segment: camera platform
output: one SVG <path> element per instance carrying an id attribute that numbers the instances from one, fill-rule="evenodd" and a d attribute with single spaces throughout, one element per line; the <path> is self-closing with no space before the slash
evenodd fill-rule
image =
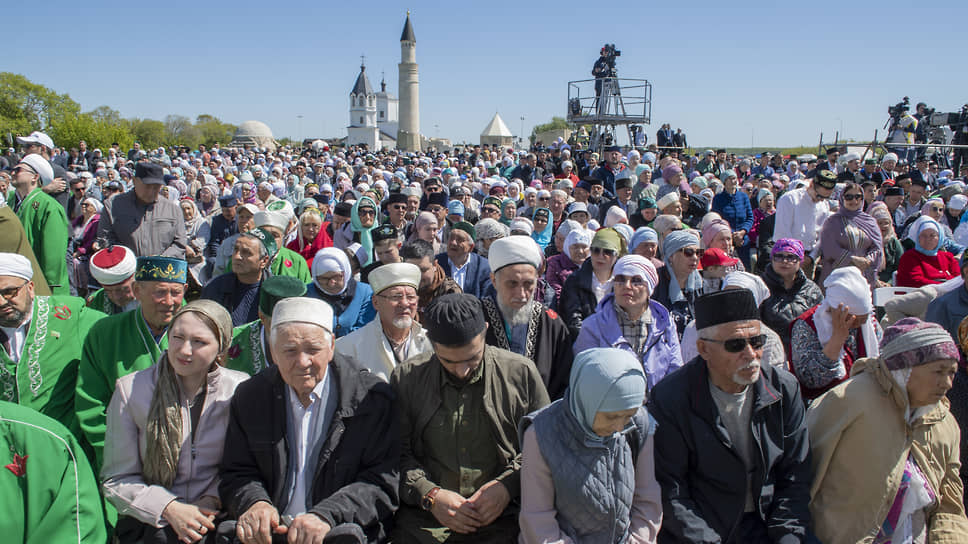
<path id="1" fill-rule="evenodd" d="M 594 125 L 590 146 L 594 150 L 606 145 L 605 140 L 614 138 L 614 132 L 617 126 L 625 126 L 629 134 L 630 141 L 634 141 L 634 132 L 641 129 L 641 125 L 650 124 L 651 118 L 651 108 L 652 86 L 649 80 L 608 77 L 604 78 L 573 81 L 568 82 L 567 121 L 575 125 Z"/>

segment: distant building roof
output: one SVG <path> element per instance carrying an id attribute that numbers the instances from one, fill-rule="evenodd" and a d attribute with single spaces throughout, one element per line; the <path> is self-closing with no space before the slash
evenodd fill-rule
<path id="1" fill-rule="evenodd" d="M 494 116 L 482 132 L 480 136 L 512 137 L 513 135 L 497 112 Z"/>
<path id="2" fill-rule="evenodd" d="M 350 94 L 361 95 L 369 95 L 373 94 L 373 90 L 365 73 L 365 65 L 361 65 L 361 70 Z"/>
<path id="3" fill-rule="evenodd" d="M 409 41 L 416 42 L 415 37 L 413 29 L 411 24 L 410 17 L 408 11 L 407 17 L 400 41 Z"/>

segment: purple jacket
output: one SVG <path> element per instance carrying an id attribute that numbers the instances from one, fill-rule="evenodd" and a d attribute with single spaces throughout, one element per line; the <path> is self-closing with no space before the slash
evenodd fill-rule
<path id="1" fill-rule="evenodd" d="M 579 265 L 575 264 L 567 254 L 560 253 L 549 258 L 546 267 L 545 278 L 548 283 L 554 290 L 556 299 L 560 296 L 561 291 L 566 279 L 574 272 L 579 269 Z"/>
<path id="2" fill-rule="evenodd" d="M 651 391 L 652 387 L 670 373 L 683 366 L 677 331 L 675 324 L 670 317 L 668 310 L 658 302 L 650 300 L 649 305 L 653 319 L 653 323 L 646 342 L 647 348 L 641 359 L 642 365 L 647 378 L 647 390 Z M 576 355 L 584 350 L 597 347 L 614 347 L 632 352 L 631 344 L 623 337 L 620 323 L 613 304 L 614 294 L 609 293 L 599 303 L 595 312 L 584 320 L 578 337 L 574 345 L 573 351 Z"/>

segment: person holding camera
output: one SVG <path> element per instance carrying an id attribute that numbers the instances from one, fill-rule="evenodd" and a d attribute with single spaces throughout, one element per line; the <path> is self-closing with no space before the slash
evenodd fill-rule
<path id="1" fill-rule="evenodd" d="M 600 100 L 605 80 L 610 77 L 614 77 L 614 66 L 609 60 L 609 53 L 607 43 L 600 51 L 600 56 L 593 65 L 592 74 L 595 78 L 596 112 L 602 107 Z"/>
<path id="2" fill-rule="evenodd" d="M 888 148 L 902 158 L 906 160 L 909 164 L 914 162 L 917 148 L 911 145 L 915 143 L 915 135 L 919 125 L 918 121 L 909 111 L 909 107 L 905 104 L 899 104 L 890 110 L 892 115 L 888 138 L 887 137 Z"/>

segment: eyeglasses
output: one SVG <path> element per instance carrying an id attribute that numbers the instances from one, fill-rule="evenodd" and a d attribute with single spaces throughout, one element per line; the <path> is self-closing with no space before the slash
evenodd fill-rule
<path id="1" fill-rule="evenodd" d="M 842 196 L 845 201 L 847 201 L 860 200 L 864 198 L 864 194 L 846 194 Z"/>
<path id="2" fill-rule="evenodd" d="M 744 350 L 748 344 L 752 349 L 757 350 L 762 349 L 765 344 L 767 338 L 765 334 L 761 334 L 756 336 L 740 338 L 734 338 L 722 341 L 713 339 L 701 338 L 704 341 L 722 344 L 726 351 L 732 353 L 738 353 Z"/>
<path id="3" fill-rule="evenodd" d="M 376 213 L 374 209 L 370 208 L 361 208 L 363 209 L 358 209 L 358 215 L 361 216 L 375 216 Z"/>
<path id="4" fill-rule="evenodd" d="M 391 207 L 391 209 L 399 211 L 402 211 L 407 209 L 407 206 L 402 204 L 398 204 Z"/>
<path id="5" fill-rule="evenodd" d="M 777 262 L 786 263 L 792 263 L 801 261 L 795 254 L 779 253 L 772 256 L 772 259 Z"/>
<path id="6" fill-rule="evenodd" d="M 631 276 L 617 275 L 612 278 L 613 285 L 623 285 L 629 283 L 633 287 L 640 287 L 646 284 L 645 280 L 639 276 Z"/>
<path id="7" fill-rule="evenodd" d="M 704 253 L 704 250 L 696 248 L 685 248 L 681 250 L 681 251 L 684 256 L 688 258 L 698 257 L 702 257 Z"/>
<path id="8" fill-rule="evenodd" d="M 482 214 L 499 214 L 500 212 L 496 208 L 490 207 L 485 207 L 483 208 L 482 209 Z"/>
<path id="9" fill-rule="evenodd" d="M 550 200 L 550 197 L 538 197 L 538 200 Z"/>
<path id="10" fill-rule="evenodd" d="M 591 254 L 596 255 L 604 255 L 608 257 L 614 257 L 616 254 L 616 250 L 599 247 L 591 247 Z"/>
<path id="11" fill-rule="evenodd" d="M 0 295 L 6 302 L 17 296 L 22 289 L 31 281 L 27 280 L 18 286 L 0 290 Z"/>
<path id="12" fill-rule="evenodd" d="M 20 164 L 13 168 L 12 172 L 15 176 L 22 171 L 25 171 L 34 174 L 37 172 L 33 168 L 28 165 Z"/>
<path id="13" fill-rule="evenodd" d="M 416 304 L 420 298 L 416 294 L 410 295 L 396 294 L 398 295 L 388 295 L 378 294 L 379 297 L 389 300 L 392 304 L 397 305 L 404 301 L 409 304 Z"/>
<path id="14" fill-rule="evenodd" d="M 932 206 L 931 209 L 934 212 L 940 212 L 944 211 L 944 207 Z"/>
<path id="15" fill-rule="evenodd" d="M 441 206 L 431 206 L 427 209 L 432 213 L 437 213 L 445 209 Z"/>

